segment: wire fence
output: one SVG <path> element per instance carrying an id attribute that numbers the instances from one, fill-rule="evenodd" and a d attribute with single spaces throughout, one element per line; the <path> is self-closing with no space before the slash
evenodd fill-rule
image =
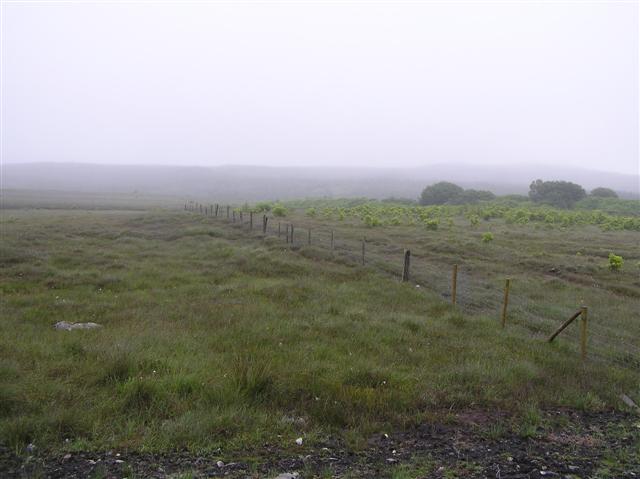
<path id="1" fill-rule="evenodd" d="M 383 274 L 401 278 L 406 248 L 388 239 L 366 238 L 359 229 L 336 231 L 328 227 L 319 227 L 318 221 L 307 221 L 297 218 L 295 223 L 269 215 L 245 212 L 241 215 L 229 206 L 187 203 L 184 210 L 202 214 L 251 234 L 278 237 L 285 243 L 294 248 L 311 247 L 330 253 L 335 261 L 364 266 Z M 516 279 L 510 283 L 506 320 L 509 327 L 518 327 L 528 332 L 531 337 L 545 341 L 557 327 L 583 305 L 568 301 L 550 301 L 545 298 L 533 298 L 530 292 L 526 290 L 528 282 Z M 494 316 L 499 323 L 505 299 L 504 291 L 506 277 L 501 278 L 460 262 L 456 269 L 456 306 L 465 312 L 478 315 Z M 633 339 L 616 325 L 590 320 L 588 324 L 588 358 L 628 367 L 640 367 L 640 345 L 633 343 Z M 409 280 L 415 285 L 437 294 L 445 301 L 452 302 L 454 266 L 439 260 L 437 255 L 411 244 L 411 256 Z M 580 338 L 578 332 L 571 329 L 561 335 L 562 342 L 577 353 L 580 348 Z M 598 304 L 590 304 L 589 317 L 602 318 L 610 317 L 611 312 Z"/>

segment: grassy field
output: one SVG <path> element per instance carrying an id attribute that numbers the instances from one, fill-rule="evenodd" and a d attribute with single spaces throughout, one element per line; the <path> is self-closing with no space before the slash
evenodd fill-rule
<path id="1" fill-rule="evenodd" d="M 620 393 L 640 401 L 637 339 L 639 331 L 638 232 L 602 230 L 589 226 L 545 230 L 532 225 L 509 225 L 498 219 L 472 228 L 462 217 L 433 232 L 417 226 L 367 227 L 352 217 L 342 221 L 308 216 L 304 210 L 290 210 L 284 218 L 270 216 L 266 237 L 260 230 L 261 215 L 254 214 L 254 230 L 250 232 L 246 213 L 241 223 L 179 210 L 72 210 L 23 208 L 2 210 L 0 360 L 0 443 L 19 453 L 30 443 L 51 452 L 123 449 L 133 451 L 176 451 L 253 456 L 267 444 L 295 454 L 336 436 L 354 451 L 364 447 L 371 435 L 428 422 L 446 423 L 451 415 L 467 411 L 501 411 L 506 420 L 488 428 L 489 435 L 508 430 L 522 437 L 535 436 L 549 407 L 599 411 L 621 408 Z M 589 306 L 589 357 L 583 363 L 578 352 L 578 327 L 574 324 L 550 345 L 545 337 L 582 303 Z M 513 282 L 507 329 L 500 328 L 501 287 L 507 275 Z M 57 321 L 98 322 L 101 329 L 66 332 L 52 328 Z M 460 263 L 458 306 L 449 304 L 451 264 Z M 398 281 L 404 248 L 412 249 L 412 278 L 407 284 Z M 622 271 L 608 271 L 607 256 L 612 250 L 626 258 Z M 283 242 L 287 223 L 295 224 L 295 244 Z M 495 240 L 484 244 L 481 233 L 491 229 Z M 365 266 L 361 264 L 362 237 L 366 236 Z M 333 230 L 336 250 L 328 248 Z"/>

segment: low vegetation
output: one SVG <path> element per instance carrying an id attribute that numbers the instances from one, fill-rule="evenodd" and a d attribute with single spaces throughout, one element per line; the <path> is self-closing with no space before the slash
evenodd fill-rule
<path id="1" fill-rule="evenodd" d="M 526 418 L 535 410 L 558 406 L 594 411 L 618 406 L 621 391 L 638 399 L 637 355 L 606 343 L 587 363 L 582 363 L 573 342 L 564 339 L 550 345 L 544 337 L 564 316 L 563 304 L 577 306 L 580 298 L 597 300 L 608 308 L 607 328 L 617 328 L 624 343 L 638 336 L 638 323 L 631 322 L 639 297 L 632 273 L 617 272 L 615 284 L 599 266 L 602 243 L 637 260 L 633 232 L 597 232 L 597 240 L 575 228 L 568 243 L 560 233 L 544 234 L 520 221 L 516 232 L 506 219 L 511 209 L 489 219 L 498 233 L 490 248 L 478 244 L 477 233 L 465 221 L 466 207 L 419 208 L 365 203 L 349 206 L 318 202 L 313 218 L 289 206 L 262 205 L 263 212 L 280 208 L 297 227 L 334 228 L 339 238 L 359 238 L 368 230 L 367 266 L 356 266 L 339 243 L 334 255 L 328 254 L 320 236 L 312 236 L 316 246 L 287 245 L 274 234 L 278 216 L 273 216 L 268 236 L 249 235 L 245 226 L 182 211 L 117 212 L 4 210 L 3 215 L 0 345 L 0 441 L 19 452 L 29 443 L 51 450 L 75 450 L 125 448 L 136 450 L 248 451 L 265 443 L 295 449 L 298 436 L 309 446 L 330 434 L 339 436 L 356 448 L 370 435 L 473 408 L 498 409 Z M 505 270 L 514 275 L 514 297 L 527 291 L 544 321 L 529 322 L 531 315 L 510 317 L 508 329 L 500 330 L 494 309 L 475 309 L 465 294 L 465 277 L 460 278 L 460 307 L 453 307 L 437 290 L 438 282 L 420 287 L 420 247 L 434 255 L 435 264 L 448 265 L 452 255 L 479 274 L 500 277 Z M 397 253 L 374 249 L 387 238 L 398 244 L 404 241 L 416 251 L 415 280 L 404 284 L 385 274 L 385 259 Z M 360 229 L 368 212 L 388 226 L 391 214 L 400 215 L 403 227 Z M 57 331 L 54 322 L 98 322 L 103 328 L 83 331 Z M 447 228 L 428 231 L 419 222 L 452 219 Z M 600 285 L 596 292 L 577 279 L 583 270 Z M 567 277 L 548 276 L 549 264 L 566 271 Z M 600 340 L 612 331 L 594 328 L 594 336 Z M 432 269 L 448 284 L 448 270 Z M 603 318 L 594 307 L 593 323 Z M 526 248 L 526 255 L 508 253 Z"/>

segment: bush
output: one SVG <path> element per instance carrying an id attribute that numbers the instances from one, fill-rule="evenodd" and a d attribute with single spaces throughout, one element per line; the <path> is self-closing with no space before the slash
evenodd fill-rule
<path id="1" fill-rule="evenodd" d="M 477 226 L 479 224 L 480 220 L 479 216 L 474 214 L 474 215 L 469 216 L 470 225 L 473 227 Z"/>
<path id="2" fill-rule="evenodd" d="M 272 214 L 277 217 L 283 217 L 287 215 L 287 209 L 283 206 L 279 204 L 272 206 Z"/>
<path id="3" fill-rule="evenodd" d="M 487 243 L 493 241 L 494 238 L 492 233 L 490 232 L 484 232 L 482 236 L 482 242 Z"/>
<path id="4" fill-rule="evenodd" d="M 618 197 L 617 193 L 613 190 L 609 188 L 601 187 L 600 187 L 593 189 L 590 193 L 590 195 L 594 197 L 605 198 L 618 198 Z"/>
<path id="5" fill-rule="evenodd" d="M 425 223 L 426 229 L 431 230 L 437 230 L 439 225 L 439 220 L 435 219 L 431 220 L 426 220 Z"/>
<path id="6" fill-rule="evenodd" d="M 376 217 L 371 215 L 366 215 L 364 218 L 364 222 L 367 227 L 373 227 L 380 226 L 382 223 L 379 218 Z"/>
<path id="7" fill-rule="evenodd" d="M 306 210 L 306 215 L 310 217 L 315 217 L 317 214 L 317 212 L 315 208 L 311 207 Z"/>
<path id="8" fill-rule="evenodd" d="M 617 271 L 621 269 L 623 265 L 623 260 L 622 256 L 619 256 L 612 253 L 610 253 L 608 258 L 609 264 L 609 269 L 613 271 Z"/>
<path id="9" fill-rule="evenodd" d="M 462 195 L 464 189 L 459 186 L 449 182 L 440 182 L 425 188 L 422 192 L 419 201 L 421 205 L 441 205 L 455 200 Z"/>
<path id="10" fill-rule="evenodd" d="M 267 202 L 260 202 L 255 205 L 254 210 L 256 212 L 266 212 L 271 211 L 272 207 L 271 203 Z"/>
<path id="11" fill-rule="evenodd" d="M 539 179 L 530 184 L 529 198 L 534 202 L 549 204 L 561 208 L 571 208 L 577 202 L 586 197 L 586 192 L 581 186 L 571 182 L 563 181 L 543 181 Z"/>

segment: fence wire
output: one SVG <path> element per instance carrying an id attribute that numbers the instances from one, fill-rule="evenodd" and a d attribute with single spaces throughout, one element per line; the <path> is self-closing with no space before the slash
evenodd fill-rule
<path id="1" fill-rule="evenodd" d="M 269 217 L 264 236 L 279 237 L 284 243 L 288 237 L 290 247 L 302 247 L 311 246 L 332 254 L 335 260 L 362 265 L 362 245 L 364 241 L 364 266 L 386 275 L 401 278 L 405 249 L 389 239 L 366 239 L 361 230 L 335 232 L 328 228 L 319 228 L 317 222 L 312 223 L 296 219 L 293 229 L 293 238 L 289 235 L 291 222 Z M 516 278 L 511 283 L 508 305 L 507 323 L 526 330 L 534 339 L 545 340 L 565 320 L 571 316 L 581 305 L 574 302 L 555 302 L 542 298 L 533 298 L 526 289 L 529 278 Z M 499 322 L 504 300 L 505 278 L 465 265 L 462 261 L 458 266 L 456 304 L 461 310 L 470 314 L 492 316 Z M 628 333 L 603 321 L 588 320 L 588 358 L 613 364 L 640 367 L 640 347 Z M 437 260 L 437 256 L 419 248 L 411 247 L 410 282 L 438 295 L 444 300 L 451 302 L 453 265 Z M 242 215 L 242 222 L 238 213 L 226 218 L 226 207 L 220 207 L 216 218 L 213 208 L 209 208 L 207 216 L 243 231 L 257 235 L 263 235 L 262 214 L 254 214 L 252 229 L 248 212 Z M 561 341 L 578 353 L 580 345 L 577 320 L 555 341 Z M 591 304 L 588 311 L 589 318 L 608 318 L 610 314 L 605 305 Z"/>

